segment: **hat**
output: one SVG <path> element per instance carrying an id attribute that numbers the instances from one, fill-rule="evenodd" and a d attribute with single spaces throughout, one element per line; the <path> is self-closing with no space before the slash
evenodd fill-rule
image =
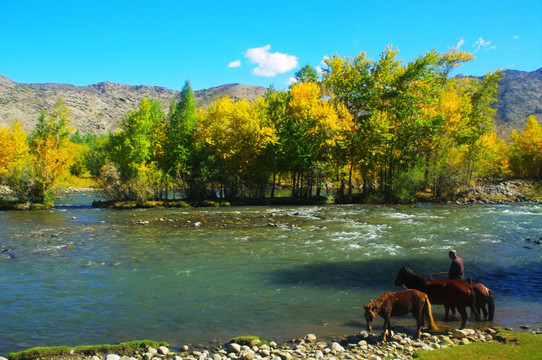
<path id="1" fill-rule="evenodd" d="M 450 250 L 449 253 L 449 255 L 452 255 L 457 256 L 457 252 L 454 250 Z"/>

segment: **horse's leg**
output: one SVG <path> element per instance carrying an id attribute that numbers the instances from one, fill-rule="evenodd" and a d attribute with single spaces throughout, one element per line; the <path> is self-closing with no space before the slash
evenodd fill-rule
<path id="1" fill-rule="evenodd" d="M 425 305 L 423 302 L 420 307 L 419 305 L 415 315 L 414 313 L 416 320 L 416 335 L 415 333 L 416 338 L 419 338 L 421 334 L 421 328 L 424 324 L 424 313 L 423 309 Z"/>
<path id="2" fill-rule="evenodd" d="M 458 304 L 457 309 L 457 310 L 461 316 L 461 320 L 462 318 L 460 329 L 464 329 L 466 324 L 467 316 L 466 308 L 465 307 L 461 305 L 460 307 Z"/>
<path id="3" fill-rule="evenodd" d="M 385 317 L 384 326 L 383 324 L 382 341 L 385 342 L 386 342 L 387 337 L 387 333 L 388 335 L 391 324 L 390 317 L 392 315 L 388 315 Z"/>
<path id="4" fill-rule="evenodd" d="M 471 312 L 473 312 L 476 321 L 482 321 L 477 307 L 477 299 L 476 292 L 472 286 L 471 288 L 470 295 L 469 299 L 470 303 Z"/>
<path id="5" fill-rule="evenodd" d="M 486 305 L 484 305 L 482 306 L 482 310 L 484 317 L 484 319 L 487 320 L 488 318 L 488 312 L 486 308 Z"/>
<path id="6" fill-rule="evenodd" d="M 489 291 L 488 300 L 488 320 L 493 322 L 495 309 L 495 304 L 494 295 L 492 291 L 491 290 L 487 290 Z"/>
<path id="7" fill-rule="evenodd" d="M 453 318 L 454 315 L 455 317 L 455 306 L 452 304 L 449 304 L 445 305 L 445 316 L 444 320 L 447 321 L 450 319 L 449 312 Z"/>

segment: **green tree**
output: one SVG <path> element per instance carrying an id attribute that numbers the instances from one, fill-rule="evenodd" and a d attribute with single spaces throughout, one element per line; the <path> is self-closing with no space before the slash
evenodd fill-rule
<path id="1" fill-rule="evenodd" d="M 319 79 L 319 77 L 318 72 L 314 68 L 307 64 L 305 66 L 295 73 L 295 78 L 297 83 L 310 82 L 314 83 L 318 83 Z"/>
<path id="2" fill-rule="evenodd" d="M 164 137 L 165 115 L 162 110 L 160 102 L 156 100 L 144 98 L 141 102 L 137 111 L 132 111 L 121 123 L 120 130 L 110 138 L 109 151 L 109 158 L 115 166 L 106 168 L 104 174 L 103 190 L 109 197 L 122 200 L 134 199 L 143 200 L 157 197 L 163 184 L 163 180 L 160 168 L 164 161 Z"/>
<path id="3" fill-rule="evenodd" d="M 193 161 L 194 150 L 194 134 L 198 119 L 197 110 L 197 106 L 194 93 L 192 89 L 190 81 L 187 80 L 180 94 L 180 98 L 177 103 L 172 102 L 167 122 L 166 131 L 167 135 L 166 139 L 165 172 L 172 177 L 178 183 L 182 181 L 187 182 L 194 167 L 197 166 Z"/>

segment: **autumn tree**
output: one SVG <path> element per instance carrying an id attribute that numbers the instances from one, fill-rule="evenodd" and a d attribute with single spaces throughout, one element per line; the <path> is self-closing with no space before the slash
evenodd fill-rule
<path id="1" fill-rule="evenodd" d="M 332 169 L 332 156 L 334 148 L 346 139 L 346 134 L 350 132 L 352 127 L 352 117 L 345 107 L 339 104 L 335 106 L 329 101 L 323 99 L 321 89 L 316 83 L 306 82 L 293 85 L 290 90 L 290 97 L 287 110 L 288 116 L 284 125 L 288 138 L 281 143 L 285 148 L 284 152 L 290 156 L 289 163 L 293 181 L 292 187 L 294 195 L 301 195 L 303 180 L 306 187 L 303 195 L 310 195 L 314 186 L 318 196 L 322 184 Z"/>
<path id="2" fill-rule="evenodd" d="M 221 188 L 225 191 L 226 197 L 237 197 L 245 184 L 245 179 L 250 178 L 250 165 L 266 145 L 275 140 L 274 128 L 262 122 L 262 116 L 264 112 L 264 99 L 260 98 L 252 103 L 245 100 L 235 100 L 225 97 L 219 99 L 200 112 L 200 116 L 197 133 L 199 148 L 205 147 L 213 158 L 217 169 Z"/>
<path id="3" fill-rule="evenodd" d="M 0 181 L 5 183 L 10 175 L 14 172 L 29 166 L 30 162 L 30 150 L 26 133 L 23 131 L 23 127 L 21 123 L 17 121 L 10 128 L 8 127 L 0 126 Z"/>
<path id="4" fill-rule="evenodd" d="M 419 170 L 430 151 L 431 140 L 442 129 L 442 117 L 434 116 L 427 116 L 427 107 L 437 102 L 449 72 L 462 63 L 471 59 L 471 55 L 454 49 L 444 54 L 433 51 L 424 54 L 405 64 L 398 57 L 398 51 L 390 46 L 383 52 L 378 60 L 369 60 L 364 52 L 354 58 L 341 58 L 335 55 L 326 61 L 327 67 L 324 71 L 324 86 L 331 99 L 341 102 L 346 106 L 354 118 L 356 128 L 351 155 L 364 178 L 364 191 L 369 188 L 368 183 L 373 183 L 376 177 L 380 185 L 380 190 L 387 195 L 393 195 L 401 181 L 396 181 L 405 173 L 415 171 L 423 176 L 424 172 Z M 419 184 L 424 185 L 421 177 Z"/>
<path id="5" fill-rule="evenodd" d="M 68 138 L 73 130 L 70 126 L 70 111 L 61 99 L 48 111 L 42 110 L 37 122 L 35 129 L 30 136 L 28 145 L 20 123 L 15 123 L 11 132 L 11 141 L 10 146 L 14 146 L 14 151 L 11 163 L 8 167 L 7 184 L 20 202 L 33 204 L 38 203 L 44 204 L 49 206 L 53 204 L 53 195 L 60 189 L 69 173 L 69 168 L 73 158 L 73 145 Z"/>
<path id="6" fill-rule="evenodd" d="M 520 133 L 514 130 L 511 136 L 510 153 L 510 166 L 514 174 L 519 177 L 524 177 L 538 180 L 542 179 L 542 127 L 534 115 L 527 117 L 526 125 Z"/>

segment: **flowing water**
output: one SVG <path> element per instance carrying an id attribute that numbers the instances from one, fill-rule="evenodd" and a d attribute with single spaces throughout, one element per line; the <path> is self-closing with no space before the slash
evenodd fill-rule
<path id="1" fill-rule="evenodd" d="M 89 207 L 95 195 L 73 195 L 62 198 L 55 209 L 40 211 L 5 211 L 0 213 L 0 355 L 36 346 L 97 344 L 148 338 L 167 341 L 173 346 L 226 341 L 235 336 L 250 334 L 281 342 L 313 332 L 320 338 L 356 333 L 364 328 L 362 306 L 385 291 L 399 291 L 393 281 L 400 267 L 408 264 L 419 274 L 447 271 L 449 265 L 448 250 L 454 248 L 465 261 L 466 275 L 492 289 L 496 296 L 495 326 L 527 325 L 537 330 L 542 324 L 542 245 L 535 243 L 542 235 L 542 205 L 526 204 L 458 206 L 454 205 L 381 206 L 233 207 L 185 209 L 108 210 Z M 440 327 L 457 327 L 459 322 L 442 322 L 444 308 L 436 304 L 433 309 Z M 410 318 L 394 318 L 393 324 L 409 324 Z M 470 321 L 467 326 L 480 326 Z"/>

